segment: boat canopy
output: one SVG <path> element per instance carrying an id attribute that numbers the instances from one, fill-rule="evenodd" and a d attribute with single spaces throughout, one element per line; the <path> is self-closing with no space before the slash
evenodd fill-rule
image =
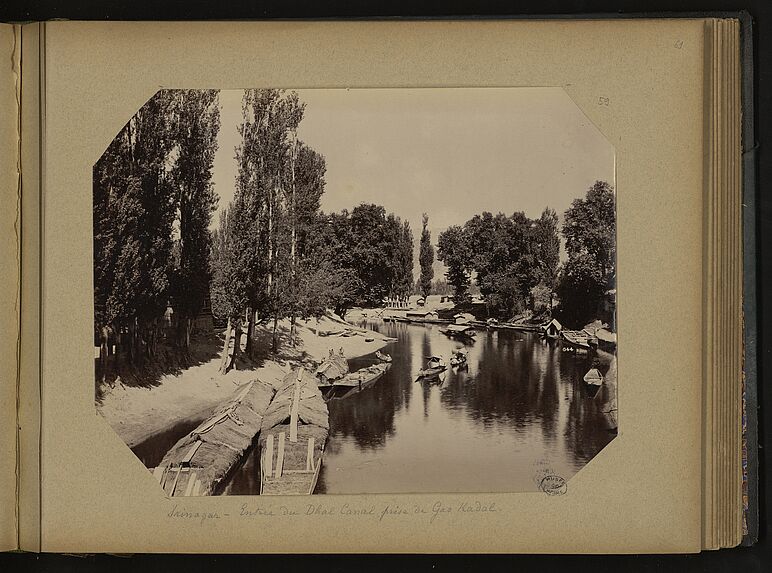
<path id="1" fill-rule="evenodd" d="M 469 330 L 473 330 L 473 327 L 466 325 L 455 324 L 451 324 L 447 326 L 447 330 L 451 332 L 459 333 L 460 332 L 465 332 Z"/>
<path id="2" fill-rule="evenodd" d="M 454 317 L 456 324 L 464 324 L 475 319 L 474 315 L 467 313 L 456 313 Z"/>

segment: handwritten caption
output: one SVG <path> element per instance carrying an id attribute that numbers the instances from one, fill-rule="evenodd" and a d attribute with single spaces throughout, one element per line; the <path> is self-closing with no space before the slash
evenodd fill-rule
<path id="1" fill-rule="evenodd" d="M 430 525 L 445 516 L 453 514 L 467 516 L 474 514 L 493 513 L 501 511 L 495 502 L 473 500 L 456 503 L 447 503 L 439 500 L 431 504 L 366 504 L 362 505 L 345 502 L 340 504 L 320 503 L 309 503 L 295 506 L 254 503 L 243 503 L 237 512 L 229 513 L 189 509 L 182 505 L 176 503 L 166 516 L 171 519 L 194 522 L 201 524 L 211 521 L 226 519 L 299 518 L 324 517 L 362 518 L 382 522 L 405 516 L 424 518 Z"/>

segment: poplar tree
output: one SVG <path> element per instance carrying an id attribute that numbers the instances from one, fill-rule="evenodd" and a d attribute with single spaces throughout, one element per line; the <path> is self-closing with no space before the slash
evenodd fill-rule
<path id="1" fill-rule="evenodd" d="M 420 242 L 420 250 L 419 254 L 420 272 L 419 285 L 421 293 L 426 299 L 431 292 L 432 280 L 434 276 L 433 264 L 434 262 L 434 248 L 431 243 L 431 235 L 428 229 L 428 215 L 423 212 L 422 221 L 422 230 Z"/>

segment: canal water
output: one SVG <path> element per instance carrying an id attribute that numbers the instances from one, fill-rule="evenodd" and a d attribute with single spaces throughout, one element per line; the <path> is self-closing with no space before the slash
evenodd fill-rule
<path id="1" fill-rule="evenodd" d="M 477 331 L 476 342 L 466 345 L 468 353 L 468 370 L 448 371 L 440 383 L 416 382 L 416 373 L 425 366 L 427 357 L 438 355 L 449 361 L 452 350 L 463 345 L 444 336 L 437 326 L 374 321 L 360 324 L 398 339 L 382 350 L 393 357 L 392 368 L 373 386 L 345 399 L 329 401 L 330 431 L 316 493 L 336 494 L 446 492 L 507 492 L 536 491 L 546 471 L 569 479 L 612 440 L 615 434 L 608 431 L 603 413 L 612 399 L 616 384 L 604 384 L 595 395 L 581 379 L 592 366 L 592 357 L 562 350 L 560 343 L 545 341 L 535 334 L 510 331 Z M 256 494 L 259 490 L 259 464 L 254 450 L 226 487 L 225 495 Z M 374 355 L 349 361 L 352 370 L 375 363 Z M 599 369 L 606 374 L 612 356 L 601 352 Z"/>

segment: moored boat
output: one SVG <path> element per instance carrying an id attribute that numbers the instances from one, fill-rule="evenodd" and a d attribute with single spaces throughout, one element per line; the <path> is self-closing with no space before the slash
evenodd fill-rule
<path id="1" fill-rule="evenodd" d="M 330 348 L 329 354 L 316 370 L 315 375 L 318 381 L 318 386 L 329 386 L 336 380 L 340 379 L 344 376 L 349 373 L 348 361 L 343 354 L 342 348 L 337 354 Z"/>
<path id="2" fill-rule="evenodd" d="M 592 347 L 597 345 L 597 339 L 592 337 L 584 331 L 567 330 L 563 329 L 560 334 L 563 341 L 572 347 L 584 350 L 588 350 Z"/>
<path id="3" fill-rule="evenodd" d="M 376 358 L 383 362 L 392 362 L 392 357 L 389 355 L 376 350 L 375 354 Z"/>
<path id="4" fill-rule="evenodd" d="M 326 394 L 326 399 L 343 399 L 368 388 L 374 385 L 390 368 L 391 364 L 387 362 L 382 362 L 350 373 L 341 379 L 336 381 L 330 386 L 322 389 Z"/>
<path id="5" fill-rule="evenodd" d="M 466 340 L 473 340 L 476 335 L 476 332 L 474 328 L 468 325 L 449 324 L 446 328 L 440 329 L 440 332 L 451 338 Z"/>
<path id="6" fill-rule="evenodd" d="M 317 483 L 329 429 L 328 411 L 314 376 L 303 368 L 297 368 L 285 376 L 279 389 L 264 416 L 259 439 L 261 480 L 260 495 L 305 495 L 312 494 Z"/>
<path id="7" fill-rule="evenodd" d="M 275 391 L 269 384 L 256 380 L 241 387 L 233 398 L 224 403 L 218 411 L 181 439 L 167 452 L 157 467 L 151 470 L 167 496 L 207 496 L 219 493 L 231 474 L 248 452 L 261 427 L 262 415 L 269 407 Z"/>

